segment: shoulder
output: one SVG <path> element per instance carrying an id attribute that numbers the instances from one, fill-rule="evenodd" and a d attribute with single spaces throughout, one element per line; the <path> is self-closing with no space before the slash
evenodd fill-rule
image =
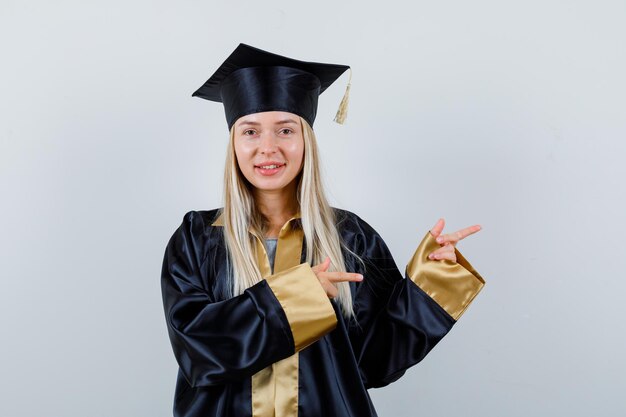
<path id="1" fill-rule="evenodd" d="M 221 209 L 214 209 L 210 210 L 192 210 L 188 211 L 182 216 L 182 220 L 174 232 L 171 240 L 179 240 L 192 241 L 197 244 L 208 241 L 212 235 L 215 228 L 212 224 L 219 216 Z"/>
<path id="2" fill-rule="evenodd" d="M 358 233 L 367 235 L 378 234 L 374 228 L 357 214 L 351 211 L 334 207 L 332 208 L 335 213 L 335 223 L 337 228 L 340 233 L 347 232 Z"/>
<path id="3" fill-rule="evenodd" d="M 198 263 L 204 260 L 210 248 L 218 245 L 221 240 L 221 233 L 215 229 L 222 229 L 211 225 L 219 215 L 220 209 L 214 209 L 212 210 L 191 210 L 186 212 L 182 217 L 182 219 L 174 231 L 169 240 L 166 247 L 166 254 L 176 257 L 185 254 L 193 253 Z"/>
<path id="4" fill-rule="evenodd" d="M 212 227 L 213 223 L 216 221 L 220 214 L 222 209 L 220 208 L 217 208 L 209 210 L 192 210 L 188 211 L 183 215 L 182 222 L 181 226 L 193 226 L 195 229 L 200 228 L 204 229 Z"/>
<path id="5" fill-rule="evenodd" d="M 370 224 L 354 212 L 333 207 L 335 214 L 335 222 L 337 230 L 345 246 L 357 254 L 364 256 L 373 248 L 386 248 L 386 245 L 381 236 Z"/>
<path id="6" fill-rule="evenodd" d="M 388 271 L 383 274 L 375 274 L 375 276 L 391 278 L 392 274 L 397 280 L 397 267 L 390 251 L 387 245 L 381 236 L 371 225 L 358 215 L 350 211 L 332 207 L 336 217 L 336 226 L 343 245 L 348 251 L 344 255 L 349 265 L 352 261 L 351 265 L 355 271 L 359 269 L 359 262 L 353 260 L 355 256 L 362 261 L 361 264 L 371 271 Z"/>

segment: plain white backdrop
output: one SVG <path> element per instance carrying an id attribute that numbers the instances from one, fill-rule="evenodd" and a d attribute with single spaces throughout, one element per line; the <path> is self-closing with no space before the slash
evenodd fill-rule
<path id="1" fill-rule="evenodd" d="M 623 327 L 626 261 L 623 256 L 626 136 L 626 3 L 620 1 L 531 0 L 527 1 L 315 1 L 28 1 L 0 0 L 0 284 L 0 415 L 4 417 L 170 417 L 177 366 L 166 333 L 159 282 L 165 244 L 187 211 L 220 207 L 227 129 L 222 105 L 190 97 L 240 42 L 299 59 L 352 65 L 353 73 L 348 121 L 344 127 L 331 122 L 347 82 L 347 73 L 321 97 L 315 126 L 322 153 L 326 183 L 333 205 L 355 211 L 382 234 L 402 270 L 425 232 L 442 216 L 450 232 L 478 222 L 484 230 L 464 240 L 458 248 L 486 279 L 487 286 L 447 337 L 424 360 L 393 385 L 371 392 L 380 416 L 617 416 L 625 413 L 626 345 Z"/>

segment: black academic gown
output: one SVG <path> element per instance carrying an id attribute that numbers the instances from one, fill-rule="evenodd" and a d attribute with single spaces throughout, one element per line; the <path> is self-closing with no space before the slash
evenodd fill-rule
<path id="1" fill-rule="evenodd" d="M 403 275 L 398 269 L 384 241 L 371 226 L 351 212 L 335 208 L 337 229 L 344 244 L 363 260 L 363 265 L 344 249 L 347 271 L 363 273 L 364 281 L 350 283 L 356 320 L 346 320 L 335 301 L 329 300 L 304 256 L 305 250 L 298 215 L 288 221 L 280 232 L 274 266 L 274 274 L 270 274 L 269 263 L 260 238 L 256 239 L 258 263 L 264 279 L 238 296 L 228 297 L 229 280 L 220 211 L 188 211 L 166 246 L 161 278 L 163 301 L 168 332 L 179 368 L 174 401 L 174 416 L 181 417 L 267 417 L 362 417 L 377 416 L 366 389 L 385 386 L 401 377 L 408 368 L 422 360 L 448 332 L 484 285 L 484 280 L 457 250 L 457 262 L 429 260 L 426 255 L 440 246 L 427 231 Z"/>

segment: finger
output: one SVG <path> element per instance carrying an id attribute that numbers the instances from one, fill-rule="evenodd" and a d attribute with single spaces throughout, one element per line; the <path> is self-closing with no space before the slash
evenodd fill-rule
<path id="1" fill-rule="evenodd" d="M 324 288 L 329 298 L 335 298 L 338 294 L 338 290 L 334 285 L 330 284 L 329 284 Z"/>
<path id="2" fill-rule="evenodd" d="M 357 273 L 337 272 L 324 272 L 319 274 L 319 276 L 324 278 L 333 283 L 339 282 L 352 281 L 358 282 L 363 280 L 363 275 Z"/>
<path id="3" fill-rule="evenodd" d="M 329 298 L 333 298 L 338 295 L 338 288 L 332 283 L 326 279 L 322 277 L 317 277 L 320 279 L 320 283 L 322 287 L 326 293 Z"/>
<path id="4" fill-rule="evenodd" d="M 462 235 L 463 233 L 463 238 L 464 238 L 481 230 L 482 230 L 482 226 L 478 224 L 475 225 L 471 226 L 470 226 L 461 230 Z"/>
<path id="5" fill-rule="evenodd" d="M 449 242 L 452 243 L 456 243 L 462 239 L 481 230 L 483 228 L 479 225 L 474 225 L 460 230 L 453 233 L 442 235 L 436 238 L 438 243 L 445 243 Z"/>
<path id="6" fill-rule="evenodd" d="M 335 283 L 349 281 L 353 281 L 357 282 L 363 280 L 363 275 L 355 273 L 331 272 L 323 272 L 325 273 L 320 273 L 320 277 L 321 276 L 331 282 Z"/>
<path id="7" fill-rule="evenodd" d="M 322 264 L 322 267 L 321 272 L 324 272 L 328 270 L 330 266 L 331 262 L 330 258 L 331 257 L 327 256 Z"/>
<path id="8" fill-rule="evenodd" d="M 322 263 L 319 264 L 312 267 L 313 272 L 317 274 L 320 272 L 324 272 L 327 271 L 330 265 L 330 258 L 327 256 Z"/>
<path id="9" fill-rule="evenodd" d="M 445 225 L 445 220 L 442 218 L 440 218 L 435 225 L 430 231 L 431 235 L 436 238 L 440 235 Z"/>
<path id="10" fill-rule="evenodd" d="M 432 252 L 428 255 L 429 259 L 438 259 L 443 255 L 452 253 L 453 254 L 455 253 L 455 249 L 453 245 L 449 244 L 446 244 L 446 245 Z"/>
<path id="11" fill-rule="evenodd" d="M 448 260 L 456 262 L 456 256 L 455 252 L 452 252 L 449 251 L 445 252 L 431 253 L 429 256 L 430 259 L 435 260 Z"/>

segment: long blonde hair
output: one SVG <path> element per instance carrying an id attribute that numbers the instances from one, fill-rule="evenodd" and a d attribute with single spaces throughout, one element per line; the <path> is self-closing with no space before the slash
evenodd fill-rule
<path id="1" fill-rule="evenodd" d="M 234 148 L 234 128 L 231 128 L 224 173 L 224 197 L 223 219 L 225 244 L 229 258 L 232 295 L 242 294 L 245 289 L 259 282 L 263 279 L 256 263 L 253 243 L 255 238 L 249 232 L 249 227 L 263 237 L 265 220 L 255 206 L 254 198 L 246 180 L 239 168 Z M 304 140 L 304 158 L 302 170 L 298 175 L 297 198 L 301 216 L 300 223 L 303 230 L 306 247 L 306 261 L 312 265 L 319 264 L 328 256 L 332 262 L 328 270 L 346 272 L 341 241 L 335 225 L 335 215 L 326 198 L 321 178 L 318 147 L 313 129 L 304 119 L 300 117 Z M 354 316 L 350 287 L 348 282 L 339 282 L 337 299 L 343 313 L 348 318 Z"/>

